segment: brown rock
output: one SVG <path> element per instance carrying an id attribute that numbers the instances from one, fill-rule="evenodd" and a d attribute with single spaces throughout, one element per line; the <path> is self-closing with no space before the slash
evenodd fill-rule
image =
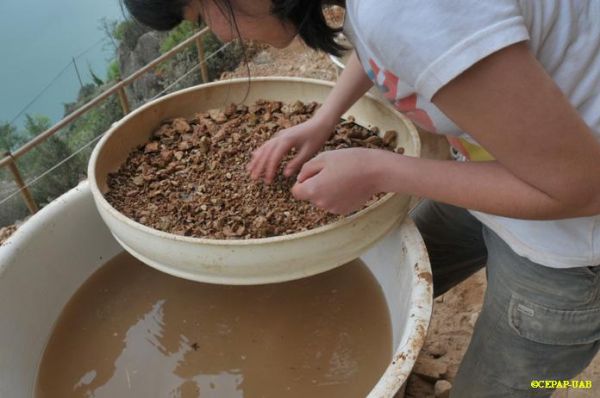
<path id="1" fill-rule="evenodd" d="M 161 159 L 162 159 L 167 162 L 170 162 L 173 156 L 173 151 L 171 150 L 164 150 L 160 152 Z"/>
<path id="2" fill-rule="evenodd" d="M 397 138 L 397 132 L 393 130 L 389 130 L 384 133 L 383 138 L 383 144 L 391 146 L 395 146 Z"/>
<path id="3" fill-rule="evenodd" d="M 439 342 L 435 341 L 437 342 L 433 342 L 425 347 L 424 349 L 429 353 L 435 358 L 438 358 L 444 356 L 447 352 L 447 348 Z"/>
<path id="4" fill-rule="evenodd" d="M 189 149 L 192 147 L 191 143 L 187 141 L 182 141 L 184 142 L 180 142 L 177 147 L 178 147 L 179 150 L 184 151 Z"/>
<path id="5" fill-rule="evenodd" d="M 16 225 L 8 225 L 10 226 L 1 227 L 0 230 L 0 244 L 2 244 L 15 232 L 17 228 Z"/>
<path id="6" fill-rule="evenodd" d="M 138 186 L 140 186 L 144 184 L 145 182 L 144 177 L 140 175 L 133 177 L 133 183 Z"/>
<path id="7" fill-rule="evenodd" d="M 186 120 L 182 118 L 177 118 L 175 119 L 174 119 L 171 125 L 172 129 L 181 134 L 182 134 L 186 133 L 192 129 Z"/>
<path id="8" fill-rule="evenodd" d="M 460 364 L 456 363 L 451 363 L 448 365 L 448 369 L 445 378 L 451 382 L 454 380 L 458 371 Z"/>
<path id="9" fill-rule="evenodd" d="M 218 131 L 212 137 L 212 141 L 215 143 L 217 143 L 225 139 L 227 134 L 227 130 L 224 128 L 223 128 Z"/>
<path id="10" fill-rule="evenodd" d="M 407 380 L 406 395 L 407 398 L 434 398 L 434 386 L 430 382 L 419 376 L 412 373 Z"/>
<path id="11" fill-rule="evenodd" d="M 299 113 L 304 112 L 304 105 L 301 101 L 297 101 L 292 104 L 286 104 L 281 107 L 282 112 L 288 117 Z"/>
<path id="12" fill-rule="evenodd" d="M 381 146 L 383 143 L 382 139 L 380 137 L 376 136 L 371 136 L 365 140 L 366 143 L 378 146 Z"/>
<path id="13" fill-rule="evenodd" d="M 449 398 L 452 385 L 451 383 L 445 380 L 439 380 L 435 383 L 434 388 L 434 396 L 437 398 Z"/>
<path id="14" fill-rule="evenodd" d="M 467 317 L 467 321 L 468 325 L 472 328 L 474 328 L 475 325 L 479 315 L 477 312 L 471 314 Z"/>
<path id="15" fill-rule="evenodd" d="M 237 106 L 235 104 L 231 104 L 227 106 L 224 111 L 224 115 L 227 117 L 230 117 L 235 114 L 237 110 Z"/>
<path id="16" fill-rule="evenodd" d="M 199 145 L 199 149 L 201 153 L 206 153 L 208 152 L 210 148 L 211 142 L 209 138 L 205 136 L 203 136 L 200 140 Z"/>
<path id="17" fill-rule="evenodd" d="M 425 356 L 420 356 L 417 360 L 413 372 L 418 375 L 431 380 L 436 380 L 442 378 L 446 375 L 448 368 L 447 363 L 441 359 L 435 359 L 429 358 Z"/>
<path id="18" fill-rule="evenodd" d="M 218 109 L 213 109 L 209 111 L 209 115 L 212 120 L 218 123 L 223 123 L 227 121 L 227 117 L 223 111 Z"/>
<path id="19" fill-rule="evenodd" d="M 153 132 L 154 137 L 159 138 L 163 136 L 171 136 L 173 135 L 173 131 L 171 125 L 167 123 L 168 124 L 163 124 L 156 130 Z"/>
<path id="20" fill-rule="evenodd" d="M 156 141 L 152 142 L 150 142 L 145 145 L 144 151 L 145 153 L 149 153 L 158 152 L 159 148 L 159 143 Z"/>

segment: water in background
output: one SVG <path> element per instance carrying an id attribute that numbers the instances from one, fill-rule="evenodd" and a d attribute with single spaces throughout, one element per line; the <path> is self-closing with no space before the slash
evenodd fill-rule
<path id="1" fill-rule="evenodd" d="M 62 118 L 64 110 L 63 103 L 75 101 L 80 85 L 72 60 L 74 56 L 83 84 L 92 82 L 90 67 L 101 80 L 106 78 L 107 67 L 115 52 L 114 46 L 100 27 L 102 18 L 110 20 L 123 20 L 119 0 L 0 0 L 0 123 L 12 121 L 23 108 L 48 86 L 47 90 L 27 109 L 26 113 L 47 115 L 54 123 Z M 14 123 L 21 128 L 24 117 L 24 113 Z"/>

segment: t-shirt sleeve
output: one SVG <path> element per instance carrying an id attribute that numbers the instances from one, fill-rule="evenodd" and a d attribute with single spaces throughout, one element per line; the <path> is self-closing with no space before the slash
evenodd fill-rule
<path id="1" fill-rule="evenodd" d="M 357 19 L 363 31 L 365 43 L 375 54 L 378 59 L 426 99 L 430 100 L 437 91 L 453 79 L 482 59 L 503 48 L 530 38 L 517 0 L 496 0 L 490 1 L 470 0 L 377 0 L 369 2 L 359 2 Z M 370 7 L 362 6 L 366 3 L 371 3 Z"/>

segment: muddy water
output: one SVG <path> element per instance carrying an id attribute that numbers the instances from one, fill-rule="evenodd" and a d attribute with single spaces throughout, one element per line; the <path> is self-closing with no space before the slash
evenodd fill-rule
<path id="1" fill-rule="evenodd" d="M 297 281 L 273 285 L 238 287 L 210 285 L 187 281 L 158 272 L 123 253 L 114 258 L 96 272 L 78 291 L 63 310 L 42 359 L 36 389 L 36 398 L 95 397 L 228 398 L 281 397 L 365 397 L 380 377 L 391 358 L 391 328 L 388 310 L 379 286 L 364 264 L 357 261 L 321 275 Z"/>

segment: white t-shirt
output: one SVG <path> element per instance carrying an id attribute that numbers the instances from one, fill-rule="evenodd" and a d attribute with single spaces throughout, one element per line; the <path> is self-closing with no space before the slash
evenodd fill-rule
<path id="1" fill-rule="evenodd" d="M 533 53 L 546 70 L 552 77 L 600 140 L 600 0 L 491 0 L 347 0 L 344 32 L 354 46 L 367 73 L 390 102 L 417 124 L 432 132 L 448 135 L 453 145 L 472 160 L 488 160 L 490 155 L 431 103 L 431 98 L 442 87 L 478 61 L 495 52 L 512 44 L 527 41 Z M 516 253 L 540 264 L 557 268 L 600 265 L 600 215 L 595 216 L 552 221 L 519 220 L 472 211 L 475 216 L 507 242 Z"/>

